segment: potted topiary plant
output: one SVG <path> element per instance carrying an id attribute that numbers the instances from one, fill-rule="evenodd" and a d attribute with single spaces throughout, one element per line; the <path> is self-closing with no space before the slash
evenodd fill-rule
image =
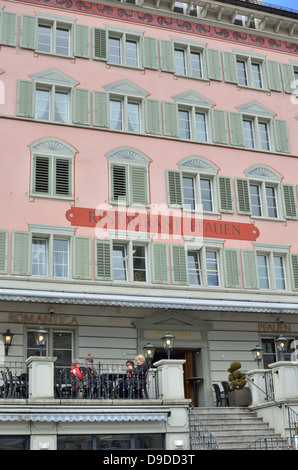
<path id="1" fill-rule="evenodd" d="M 251 392 L 249 388 L 245 387 L 247 382 L 245 378 L 245 374 L 239 370 L 241 368 L 241 364 L 239 361 L 235 361 L 230 364 L 230 368 L 228 370 L 229 374 L 228 378 L 230 385 L 231 390 L 228 394 L 229 406 L 234 406 L 238 407 L 250 405 L 252 401 Z"/>

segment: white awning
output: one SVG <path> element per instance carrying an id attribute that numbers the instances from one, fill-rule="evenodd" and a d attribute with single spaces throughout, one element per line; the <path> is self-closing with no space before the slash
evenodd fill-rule
<path id="1" fill-rule="evenodd" d="M 69 292 L 9 289 L 0 289 L 0 300 L 9 301 L 47 303 L 82 305 L 116 306 L 146 308 L 181 310 L 229 311 L 244 312 L 271 313 L 287 313 L 298 314 L 298 298 L 296 303 L 285 302 L 257 301 L 252 301 L 232 300 L 187 298 L 177 297 L 165 297 L 130 295 L 119 295 Z"/>

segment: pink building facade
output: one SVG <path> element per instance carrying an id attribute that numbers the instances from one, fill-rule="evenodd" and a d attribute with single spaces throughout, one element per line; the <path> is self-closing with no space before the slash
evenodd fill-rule
<path id="1" fill-rule="evenodd" d="M 227 380 L 229 362 L 239 360 L 246 371 L 255 367 L 251 352 L 257 343 L 264 349 L 264 367 L 277 359 L 276 340 L 281 334 L 290 340 L 286 356 L 289 361 L 298 335 L 297 302 L 298 281 L 297 202 L 298 145 L 296 137 L 298 127 L 297 82 L 298 77 L 297 14 L 250 3 L 199 0 L 190 4 L 169 1 L 111 2 L 0 1 L 0 108 L 1 160 L 0 276 L 1 328 L 15 333 L 8 360 L 23 361 L 34 353 L 33 332 L 42 325 L 49 333 L 47 356 L 57 356 L 60 365 L 93 353 L 97 362 L 122 363 L 140 353 L 148 341 L 156 346 L 156 360 L 165 357 L 160 338 L 169 330 L 176 337 L 173 356 L 185 360 L 186 395 L 197 406 L 213 405 L 212 384 Z"/>

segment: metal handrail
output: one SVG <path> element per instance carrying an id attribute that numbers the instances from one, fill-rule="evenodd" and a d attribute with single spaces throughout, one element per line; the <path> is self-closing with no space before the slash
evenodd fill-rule
<path id="1" fill-rule="evenodd" d="M 285 405 L 285 409 L 286 407 L 288 412 L 289 433 L 289 438 L 293 447 L 295 448 L 296 447 L 295 442 L 295 438 L 294 436 L 298 434 L 298 413 L 294 410 L 288 405 Z"/>
<path id="2" fill-rule="evenodd" d="M 247 376 L 245 377 L 247 381 L 248 381 L 253 385 L 260 391 L 265 395 L 265 401 L 272 401 L 276 402 L 275 400 L 275 396 L 273 382 L 272 371 L 271 371 L 266 372 L 265 370 L 264 374 L 265 384 L 265 390 L 261 389 L 258 385 L 257 386 L 251 378 Z"/>
<path id="3" fill-rule="evenodd" d="M 246 450 L 292 450 L 292 446 L 288 444 L 287 445 L 287 440 L 286 438 L 278 437 L 273 437 L 269 438 L 260 438 L 255 441 L 246 448 Z"/>
<path id="4" fill-rule="evenodd" d="M 197 416 L 194 411 L 192 404 L 189 408 L 189 422 L 190 444 L 190 450 L 216 450 L 219 448 L 219 444 L 217 440 L 214 436 L 209 430 L 201 421 Z"/>

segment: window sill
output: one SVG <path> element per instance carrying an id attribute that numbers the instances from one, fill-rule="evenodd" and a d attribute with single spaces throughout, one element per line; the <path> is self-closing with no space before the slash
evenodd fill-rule
<path id="1" fill-rule="evenodd" d="M 51 56 L 57 58 L 63 58 L 73 60 L 75 59 L 75 56 L 71 54 L 67 55 L 59 54 L 50 52 L 46 52 L 35 50 L 34 53 L 35 57 L 38 57 L 39 55 L 46 56 Z"/>
<path id="2" fill-rule="evenodd" d="M 209 78 L 201 77 L 196 77 L 191 75 L 185 74 L 186 75 L 174 73 L 174 78 L 184 78 L 191 79 L 208 83 L 210 82 L 210 80 Z"/>
<path id="3" fill-rule="evenodd" d="M 265 217 L 259 216 L 251 216 L 251 222 L 254 222 L 256 220 L 260 221 L 261 220 L 273 222 L 277 222 L 285 224 L 286 223 L 286 219 L 282 218 Z"/>
<path id="4" fill-rule="evenodd" d="M 40 199 L 50 199 L 62 201 L 68 201 L 66 202 L 72 201 L 70 202 L 74 203 L 74 197 L 72 196 L 64 196 L 64 197 L 60 195 L 59 196 L 43 194 L 30 193 L 30 200 L 33 200 L 37 198 Z"/>
<path id="5" fill-rule="evenodd" d="M 236 84 L 238 90 L 245 89 L 256 91 L 264 92 L 265 93 L 270 94 L 271 92 L 272 91 L 266 88 L 260 88 L 247 85 L 248 86 Z"/>
<path id="6" fill-rule="evenodd" d="M 107 61 L 107 68 L 111 68 L 113 66 L 135 70 L 140 70 L 138 71 L 144 72 L 144 67 L 138 66 L 132 66 L 124 64 L 120 64 L 114 63 Z"/>

